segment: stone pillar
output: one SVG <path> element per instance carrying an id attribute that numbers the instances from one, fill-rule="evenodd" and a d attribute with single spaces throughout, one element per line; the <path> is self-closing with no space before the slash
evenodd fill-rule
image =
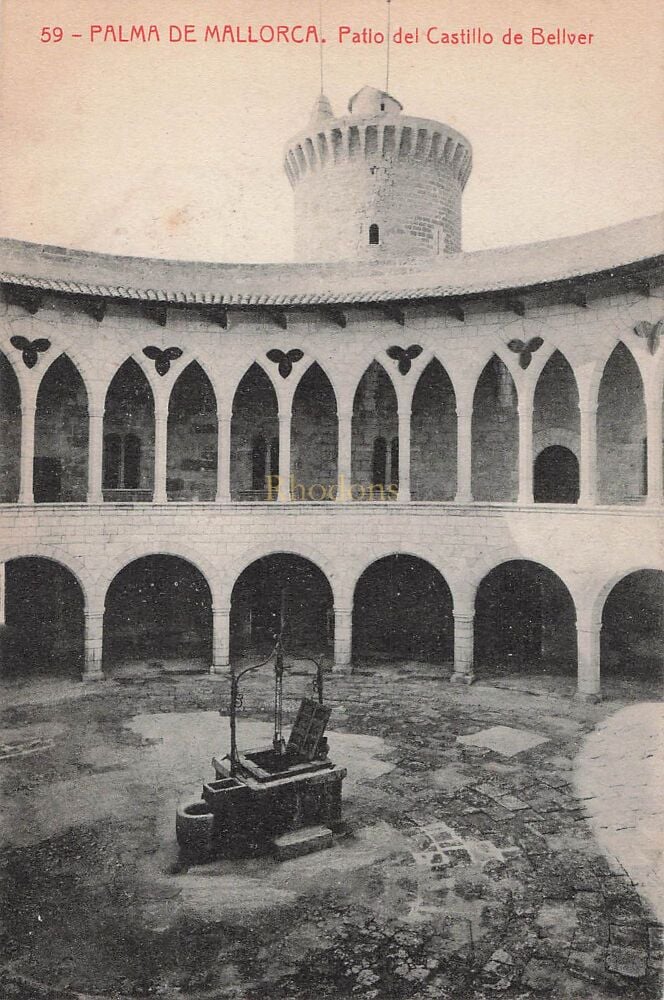
<path id="1" fill-rule="evenodd" d="M 350 490 L 352 482 L 352 408 L 350 409 L 340 409 L 338 415 L 338 465 L 337 502 L 343 502 L 351 500 Z"/>
<path id="2" fill-rule="evenodd" d="M 212 661 L 210 669 L 210 673 L 214 674 L 227 672 L 230 661 L 230 607 L 214 608 L 212 612 Z"/>
<path id="3" fill-rule="evenodd" d="M 20 481 L 19 504 L 30 504 L 34 503 L 33 484 L 36 402 L 36 395 L 32 392 L 28 398 L 24 398 L 21 409 L 22 416 L 21 427 Z"/>
<path id="4" fill-rule="evenodd" d="M 103 450 L 103 411 L 97 411 L 91 410 L 89 414 L 89 446 L 88 469 L 88 482 L 87 499 L 89 503 L 103 503 L 102 480 Z"/>
<path id="5" fill-rule="evenodd" d="M 600 666 L 600 650 L 601 618 L 596 618 L 588 613 L 578 615 L 577 625 L 578 674 L 577 679 L 577 697 L 585 701 L 598 702 L 601 697 Z"/>
<path id="6" fill-rule="evenodd" d="M 92 681 L 103 679 L 102 666 L 103 632 L 103 612 L 85 612 L 84 619 L 84 664 L 83 681 Z"/>
<path id="7" fill-rule="evenodd" d="M 469 605 L 453 612 L 454 624 L 454 671 L 451 679 L 451 683 L 470 685 L 474 679 L 474 610 L 471 601 Z"/>
<path id="8" fill-rule="evenodd" d="M 579 505 L 586 506 L 594 505 L 597 501 L 597 408 L 581 408 L 580 413 L 580 488 Z"/>
<path id="9" fill-rule="evenodd" d="M 519 449 L 518 470 L 519 476 L 518 501 L 519 505 L 529 505 L 533 503 L 533 398 L 531 393 L 522 392 L 518 408 L 519 418 Z"/>
<path id="10" fill-rule="evenodd" d="M 291 501 L 290 483 L 291 429 L 291 399 L 285 400 L 281 399 L 279 410 L 279 487 L 278 502 L 287 502 Z"/>
<path id="11" fill-rule="evenodd" d="M 217 462 L 217 480 L 216 501 L 220 503 L 229 503 L 231 499 L 230 484 L 231 460 L 231 414 L 218 414 L 218 423 Z"/>
<path id="12" fill-rule="evenodd" d="M 153 503 L 167 503 L 167 498 L 166 484 L 167 468 L 168 411 L 168 404 L 164 401 L 159 401 L 155 406 L 155 445 Z"/>
<path id="13" fill-rule="evenodd" d="M 462 503 L 472 502 L 472 407 L 468 409 L 457 409 L 457 482 L 456 503 Z"/>
<path id="14" fill-rule="evenodd" d="M 352 661 L 352 608 L 334 608 L 334 671 L 340 673 L 350 673 Z"/>
<path id="15" fill-rule="evenodd" d="M 399 406 L 398 419 L 399 461 L 399 484 L 397 500 L 401 503 L 408 503 L 411 498 L 410 482 L 411 446 L 411 405 L 403 403 Z"/>
<path id="16" fill-rule="evenodd" d="M 662 398 L 661 387 L 653 386 L 646 394 L 647 444 L 647 497 L 646 501 L 648 505 L 662 505 L 663 478 L 662 463 Z"/>
<path id="17" fill-rule="evenodd" d="M 5 563 L 0 561 L 0 628 L 6 624 L 5 599 Z"/>

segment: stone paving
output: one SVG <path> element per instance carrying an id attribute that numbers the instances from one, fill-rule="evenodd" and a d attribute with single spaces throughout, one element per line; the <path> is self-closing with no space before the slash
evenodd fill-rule
<path id="1" fill-rule="evenodd" d="M 142 997 L 295 1000 L 319 998 L 482 1000 L 489 998 L 660 998 L 662 957 L 661 812 L 656 783 L 660 778 L 662 704 L 653 701 L 584 705 L 548 689 L 540 695 L 483 684 L 466 689 L 394 668 L 378 676 L 328 677 L 331 750 L 350 771 L 345 797 L 345 825 L 330 851 L 278 864 L 264 857 L 186 866 L 174 843 L 174 804 L 180 796 L 198 795 L 226 726 L 227 678 L 140 675 L 90 686 L 52 685 L 50 700 L 41 684 L 33 701 L 29 685 L 9 690 L 3 716 L 1 894 L 2 913 L 0 995 L 4 998 Z M 250 742 L 269 738 L 272 696 L 269 676 L 248 679 L 239 733 Z M 289 675 L 283 702 L 290 718 L 311 678 Z"/>

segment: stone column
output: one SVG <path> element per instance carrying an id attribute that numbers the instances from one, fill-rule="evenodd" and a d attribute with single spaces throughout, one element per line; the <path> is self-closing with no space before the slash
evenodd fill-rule
<path id="1" fill-rule="evenodd" d="M 399 484 L 397 500 L 401 503 L 408 503 L 411 498 L 410 482 L 411 446 L 411 407 L 409 402 L 407 406 L 404 402 L 399 406 L 398 417 L 399 463 Z"/>
<path id="2" fill-rule="evenodd" d="M 577 682 L 577 697 L 582 700 L 596 702 L 601 699 L 600 664 L 600 650 L 601 618 L 595 617 L 588 612 L 578 614 L 577 625 L 578 671 Z"/>
<path id="3" fill-rule="evenodd" d="M 83 681 L 93 681 L 103 679 L 102 666 L 103 634 L 103 612 L 85 612 L 84 619 L 84 664 Z"/>
<path id="4" fill-rule="evenodd" d="M 279 489 L 278 502 L 287 502 L 291 501 L 290 483 L 291 429 L 292 400 L 281 399 L 279 410 Z"/>
<path id="5" fill-rule="evenodd" d="M 336 498 L 339 503 L 351 500 L 350 490 L 352 483 L 352 408 L 350 409 L 340 409 L 338 415 L 338 471 L 337 494 Z"/>
<path id="6" fill-rule="evenodd" d="M 6 591 L 5 586 L 5 562 L 0 562 L 0 628 L 6 624 L 5 599 L 5 595 Z"/>
<path id="7" fill-rule="evenodd" d="M 89 503 L 103 503 L 102 480 L 103 448 L 103 422 L 104 416 L 103 411 L 91 410 L 89 414 L 89 436 L 88 479 L 87 499 Z"/>
<path id="8" fill-rule="evenodd" d="M 457 482 L 456 503 L 462 503 L 472 502 L 472 407 L 468 409 L 457 409 Z"/>
<path id="9" fill-rule="evenodd" d="M 229 503 L 231 499 L 230 484 L 231 460 L 231 414 L 218 414 L 217 470 L 217 480 L 216 501 L 220 503 Z"/>
<path id="10" fill-rule="evenodd" d="M 36 406 L 36 393 L 32 392 L 25 396 L 21 408 L 22 419 L 21 424 L 20 484 L 19 504 L 30 504 L 34 503 L 33 484 Z"/>
<path id="11" fill-rule="evenodd" d="M 228 672 L 230 660 L 230 607 L 214 608 L 212 612 L 212 661 L 209 673 L 215 674 Z"/>
<path id="12" fill-rule="evenodd" d="M 647 442 L 647 497 L 646 501 L 648 505 L 662 505 L 663 476 L 662 467 L 662 394 L 660 386 L 652 386 L 646 394 Z"/>
<path id="13" fill-rule="evenodd" d="M 579 505 L 586 506 L 594 505 L 597 501 L 597 409 L 593 408 L 580 408 L 580 488 Z"/>
<path id="14" fill-rule="evenodd" d="M 518 407 L 519 421 L 519 450 L 518 471 L 519 475 L 518 504 L 523 505 L 529 505 L 533 503 L 533 398 L 531 393 L 522 390 Z"/>
<path id="15" fill-rule="evenodd" d="M 352 608 L 334 608 L 334 671 L 340 673 L 350 673 L 352 661 Z"/>
<path id="16" fill-rule="evenodd" d="M 451 679 L 451 683 L 470 685 L 474 679 L 474 614 L 473 601 L 468 601 L 453 612 L 454 624 L 454 671 Z"/>
<path id="17" fill-rule="evenodd" d="M 155 445 L 153 503 L 167 503 L 167 498 L 166 484 L 167 468 L 168 411 L 167 402 L 159 401 L 155 406 Z"/>

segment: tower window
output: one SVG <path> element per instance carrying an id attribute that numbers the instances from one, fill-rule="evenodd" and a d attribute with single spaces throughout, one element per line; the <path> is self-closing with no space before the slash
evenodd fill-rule
<path id="1" fill-rule="evenodd" d="M 369 245 L 379 245 L 379 228 L 377 224 L 371 224 L 369 228 Z"/>

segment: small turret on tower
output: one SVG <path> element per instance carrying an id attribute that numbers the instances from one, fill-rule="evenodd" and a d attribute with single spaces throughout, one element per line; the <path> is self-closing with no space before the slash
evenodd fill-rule
<path id="1" fill-rule="evenodd" d="M 366 85 L 349 100 L 347 117 L 335 118 L 328 98 L 322 93 L 316 101 L 307 129 L 287 143 L 284 166 L 295 195 L 295 253 L 298 260 L 313 262 L 352 259 L 406 259 L 461 251 L 461 194 L 471 171 L 472 153 L 468 140 L 450 127 L 436 121 L 402 115 L 402 105 L 389 94 Z"/>

